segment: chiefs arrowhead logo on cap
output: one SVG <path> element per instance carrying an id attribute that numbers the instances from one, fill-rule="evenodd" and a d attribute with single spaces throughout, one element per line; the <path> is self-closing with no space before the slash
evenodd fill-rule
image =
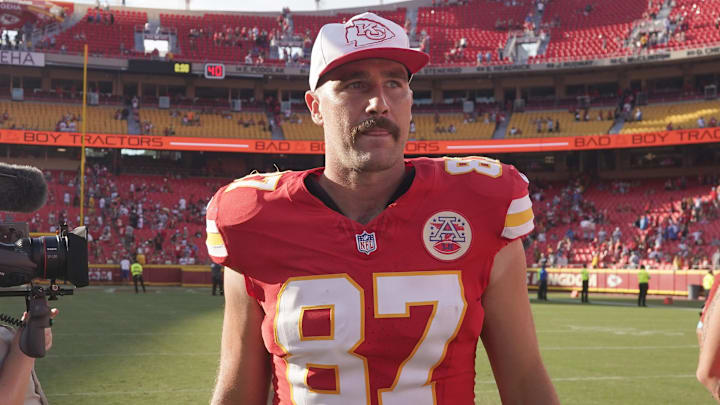
<path id="1" fill-rule="evenodd" d="M 349 21 L 346 26 L 346 40 L 347 44 L 352 44 L 356 47 L 361 47 L 378 43 L 395 37 L 395 34 L 386 26 L 380 22 L 364 18 L 360 18 Z"/>
<path id="2" fill-rule="evenodd" d="M 309 75 L 310 90 L 315 90 L 321 76 L 340 65 L 359 60 L 376 58 L 390 60 L 403 64 L 411 75 L 417 72 L 429 62 L 429 55 L 411 48 L 408 38 L 403 28 L 396 23 L 370 12 L 366 12 L 353 17 L 345 23 L 334 23 L 326 24 L 321 28 L 313 45 Z"/>

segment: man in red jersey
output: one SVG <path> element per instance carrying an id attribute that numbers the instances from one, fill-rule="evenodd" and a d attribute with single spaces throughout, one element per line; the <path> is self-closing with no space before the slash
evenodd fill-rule
<path id="1" fill-rule="evenodd" d="M 558 399 L 541 360 L 527 296 L 525 255 L 519 238 L 533 230 L 533 215 L 525 177 L 512 167 L 487 158 L 404 159 L 404 147 L 408 139 L 412 101 L 409 78 L 427 63 L 428 55 L 412 50 L 402 27 L 371 13 L 363 13 L 342 24 L 325 24 L 313 45 L 307 103 L 313 122 L 323 128 L 325 136 L 325 167 L 301 172 L 283 172 L 249 175 L 218 190 L 207 209 L 207 244 L 212 260 L 229 268 L 225 277 L 226 304 L 220 366 L 212 404 L 265 404 L 270 380 L 276 405 L 354 404 L 375 405 L 474 405 L 475 356 L 478 338 L 483 339 L 503 403 L 526 404 L 558 404 Z"/>

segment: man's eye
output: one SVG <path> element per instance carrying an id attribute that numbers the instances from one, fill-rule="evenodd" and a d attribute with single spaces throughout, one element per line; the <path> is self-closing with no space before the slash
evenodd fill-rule
<path id="1" fill-rule="evenodd" d="M 364 83 L 362 82 L 352 82 L 346 87 L 353 89 L 359 89 L 364 88 Z"/>
<path id="2" fill-rule="evenodd" d="M 394 88 L 400 87 L 402 86 L 400 82 L 396 81 L 390 81 L 389 83 L 388 81 L 388 86 Z"/>

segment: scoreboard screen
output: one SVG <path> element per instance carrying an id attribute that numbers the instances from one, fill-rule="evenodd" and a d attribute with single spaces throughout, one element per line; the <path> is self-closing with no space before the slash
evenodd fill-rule
<path id="1" fill-rule="evenodd" d="M 128 60 L 128 69 L 130 72 L 141 73 L 151 73 L 173 75 L 188 75 L 192 74 L 191 63 L 178 61 L 163 61 L 141 60 Z"/>
<path id="2" fill-rule="evenodd" d="M 218 63 L 206 63 L 204 70 L 204 77 L 208 79 L 225 79 L 225 68 L 224 64 Z"/>
<path id="3" fill-rule="evenodd" d="M 174 62 L 173 66 L 174 72 L 174 73 L 183 74 L 187 74 L 191 73 L 191 64 L 186 62 Z"/>

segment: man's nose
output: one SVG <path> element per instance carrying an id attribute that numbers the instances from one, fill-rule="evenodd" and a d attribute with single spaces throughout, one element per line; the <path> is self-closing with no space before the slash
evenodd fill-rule
<path id="1" fill-rule="evenodd" d="M 373 115 L 378 115 L 382 116 L 387 114 L 389 109 L 389 105 L 387 99 L 387 94 L 385 93 L 385 89 L 381 86 L 377 86 L 369 98 L 368 105 L 366 109 L 366 113 Z"/>

